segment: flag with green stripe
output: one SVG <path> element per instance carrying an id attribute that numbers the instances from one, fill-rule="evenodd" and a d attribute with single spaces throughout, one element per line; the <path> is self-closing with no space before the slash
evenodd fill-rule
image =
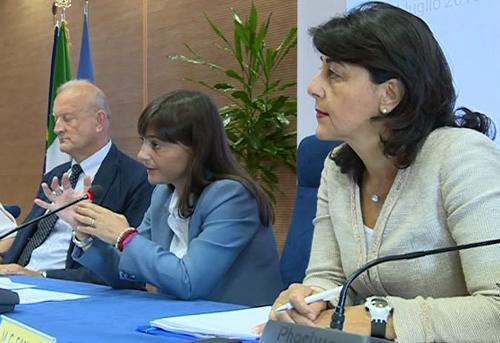
<path id="1" fill-rule="evenodd" d="M 55 122 L 53 112 L 53 107 L 57 89 L 66 82 L 72 79 L 72 74 L 71 59 L 69 51 L 68 30 L 66 26 L 66 21 L 62 19 L 57 35 L 54 35 L 55 39 L 53 53 L 53 65 L 51 69 L 51 82 L 49 86 L 49 103 L 47 138 L 46 145 L 45 168 L 45 172 L 48 172 L 56 166 L 70 160 L 70 156 L 60 151 L 58 139 L 54 131 Z"/>

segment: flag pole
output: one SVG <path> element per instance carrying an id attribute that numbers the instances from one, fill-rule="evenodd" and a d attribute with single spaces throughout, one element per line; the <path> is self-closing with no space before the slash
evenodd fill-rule
<path id="1" fill-rule="evenodd" d="M 53 130 L 55 123 L 53 113 L 53 108 L 56 91 L 64 83 L 72 79 L 71 62 L 69 51 L 69 31 L 66 27 L 66 21 L 65 10 L 71 6 L 71 0 L 55 0 L 53 4 L 53 14 L 56 15 L 59 8 L 61 9 L 60 20 L 56 20 L 56 24 L 54 28 L 54 38 L 52 59 L 51 68 L 51 75 L 49 85 L 49 97 L 47 119 L 46 151 L 44 165 L 44 172 L 47 172 L 56 166 L 70 160 L 69 155 L 62 153 L 59 149 L 59 142 Z"/>
<path id="2" fill-rule="evenodd" d="M 90 40 L 90 36 L 88 20 L 89 15 L 88 0 L 84 0 L 83 17 L 83 24 L 81 44 L 79 61 L 77 77 L 79 79 L 85 79 L 95 84 L 95 78 L 94 74 L 92 58 Z"/>
<path id="3" fill-rule="evenodd" d="M 61 21 L 66 20 L 66 9 L 71 7 L 71 0 L 55 0 L 55 6 L 58 7 L 62 9 L 61 16 Z"/>
<path id="4" fill-rule="evenodd" d="M 51 7 L 53 18 L 53 26 L 56 26 L 57 22 L 57 17 L 56 19 L 58 7 L 57 6 L 55 0 L 52 4 L 52 9 Z"/>

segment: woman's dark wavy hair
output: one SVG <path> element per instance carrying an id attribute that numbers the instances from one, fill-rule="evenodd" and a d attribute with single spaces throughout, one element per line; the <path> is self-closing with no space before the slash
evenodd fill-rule
<path id="1" fill-rule="evenodd" d="M 168 93 L 152 101 L 141 114 L 137 126 L 139 135 L 144 138 L 148 130 L 152 130 L 158 139 L 172 143 L 180 143 L 192 149 L 192 159 L 188 168 L 188 177 L 185 187 L 181 192 L 179 203 L 179 212 L 181 216 L 187 218 L 192 214 L 195 202 L 205 187 L 216 180 L 225 179 L 232 179 L 242 183 L 247 190 L 254 196 L 258 204 L 261 223 L 267 225 L 274 221 L 274 209 L 267 196 L 254 180 L 248 175 L 238 163 L 230 150 L 227 137 L 217 108 L 213 101 L 206 95 L 198 91 L 182 90 L 177 90 Z"/>
<path id="2" fill-rule="evenodd" d="M 404 94 L 399 104 L 390 113 L 380 114 L 372 118 L 373 121 L 381 121 L 388 130 L 388 135 L 381 139 L 385 155 L 393 160 L 397 168 L 406 168 L 414 161 L 419 150 L 429 133 L 437 128 L 446 126 L 472 128 L 494 138 L 495 130 L 493 123 L 486 115 L 471 111 L 463 107 L 454 112 L 456 96 L 450 69 L 443 52 L 426 23 L 419 18 L 400 8 L 382 2 L 367 2 L 351 10 L 344 16 L 333 18 L 324 24 L 310 29 L 315 48 L 334 62 L 355 64 L 367 68 L 373 83 L 380 84 L 390 79 L 398 79 L 404 85 Z M 345 145 L 334 155 L 330 156 L 344 173 L 349 174 L 359 183 L 364 170 L 363 163 L 350 146 Z"/>

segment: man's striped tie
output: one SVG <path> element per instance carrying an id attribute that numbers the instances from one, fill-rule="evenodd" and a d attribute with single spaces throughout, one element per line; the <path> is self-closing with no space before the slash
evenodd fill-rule
<path id="1" fill-rule="evenodd" d="M 30 239 L 25 246 L 17 262 L 19 265 L 26 266 L 30 260 L 33 250 L 39 247 L 47 238 L 58 219 L 57 215 L 54 214 L 42 220 L 38 224 L 38 228 Z M 70 181 L 72 188 L 75 188 L 79 177 L 82 172 L 82 167 L 78 164 L 74 164 L 71 169 Z"/>

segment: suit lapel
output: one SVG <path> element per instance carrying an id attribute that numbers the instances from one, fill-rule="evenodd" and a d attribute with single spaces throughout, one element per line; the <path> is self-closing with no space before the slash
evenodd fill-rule
<path id="1" fill-rule="evenodd" d="M 115 178 L 116 173 L 118 168 L 116 166 L 118 158 L 118 152 L 116 147 L 113 143 L 107 155 L 101 164 L 92 182 L 92 185 L 100 185 L 103 190 L 100 196 L 95 197 L 93 202 L 97 204 L 102 205 L 103 201 L 105 198 Z"/>
<path id="2" fill-rule="evenodd" d="M 169 211 L 169 206 L 172 193 L 170 193 L 165 202 L 162 206 L 159 219 L 160 223 L 159 227 L 164 227 L 166 230 L 151 230 L 152 237 L 153 241 L 159 242 L 162 244 L 166 244 L 165 249 L 169 249 L 173 236 L 173 232 L 168 223 Z M 153 239 L 153 235 L 156 236 Z"/>

